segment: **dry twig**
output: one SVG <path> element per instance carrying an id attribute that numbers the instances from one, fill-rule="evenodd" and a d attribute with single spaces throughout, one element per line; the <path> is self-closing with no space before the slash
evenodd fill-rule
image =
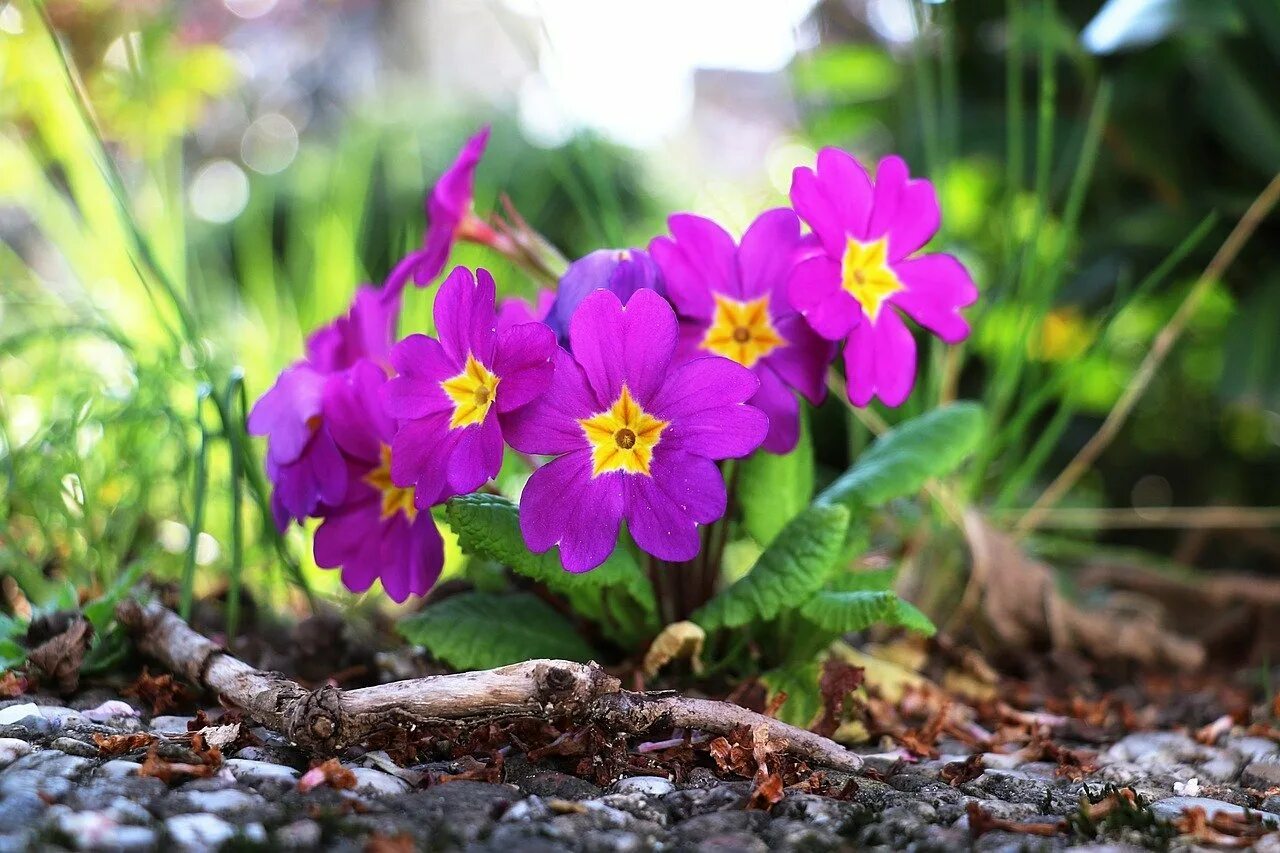
<path id="1" fill-rule="evenodd" d="M 376 732 L 424 726 L 442 722 L 477 722 L 508 717 L 570 718 L 599 724 L 604 730 L 634 735 L 653 729 L 695 729 L 724 736 L 746 725 L 766 738 L 774 749 L 851 773 L 863 763 L 857 754 L 824 737 L 725 702 L 672 695 L 627 691 L 598 665 L 555 660 L 534 660 L 486 671 L 428 677 L 351 690 L 325 686 L 310 691 L 279 673 L 263 672 L 234 657 L 192 629 L 174 613 L 155 602 L 144 604 L 130 600 L 119 605 L 118 616 L 134 637 L 139 649 L 186 679 L 207 688 L 261 724 L 279 731 L 298 745 L 327 754 L 358 743 Z"/>

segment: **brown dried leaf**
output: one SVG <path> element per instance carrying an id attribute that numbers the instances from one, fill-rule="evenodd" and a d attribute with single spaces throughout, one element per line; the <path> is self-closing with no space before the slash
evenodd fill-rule
<path id="1" fill-rule="evenodd" d="M 78 686 L 81 665 L 93 633 L 90 623 L 82 617 L 76 615 L 65 630 L 29 651 L 28 662 L 45 680 L 51 681 L 58 691 L 65 695 L 74 692 Z"/>
<path id="2" fill-rule="evenodd" d="M 979 512 L 971 511 L 965 515 L 965 532 L 972 553 L 973 581 L 982 594 L 980 636 L 991 652 L 1024 657 L 1028 650 L 1049 646 L 1056 652 L 1075 651 L 1098 662 L 1124 660 L 1154 668 L 1171 666 L 1183 670 L 1196 670 L 1205 660 L 1205 649 L 1200 643 L 1164 629 L 1153 617 L 1140 618 L 1131 612 L 1120 613 L 1101 609 L 1082 610 L 1059 593 L 1051 567 L 1027 556 L 1015 539 L 993 527 Z"/>
<path id="3" fill-rule="evenodd" d="M 308 770 L 300 779 L 297 787 L 300 792 L 307 793 L 322 785 L 326 785 L 337 790 L 349 790 L 355 788 L 357 781 L 355 774 L 349 769 L 342 766 L 337 758 L 330 758 Z"/>
<path id="4" fill-rule="evenodd" d="M 703 666 L 700 656 L 706 639 L 706 633 L 702 627 L 691 621 L 681 621 L 667 625 L 651 643 L 645 655 L 642 667 L 645 678 L 652 678 L 665 666 L 673 660 L 688 659 L 695 675 L 701 673 Z"/>
<path id="5" fill-rule="evenodd" d="M 998 830 L 1019 834 L 1049 837 L 1066 832 L 1067 826 L 1065 819 L 1049 823 L 1022 823 L 996 818 L 984 810 L 977 801 L 970 801 L 967 807 L 970 835 L 975 840 L 988 832 Z"/>
<path id="6" fill-rule="evenodd" d="M 157 778 L 168 784 L 176 777 L 183 776 L 194 778 L 208 778 L 216 773 L 221 762 L 221 755 L 216 749 L 209 751 L 208 758 L 216 758 L 216 762 L 196 764 L 180 762 L 170 762 L 160 757 L 155 744 L 153 742 L 139 771 L 140 776 Z"/>
<path id="7" fill-rule="evenodd" d="M 156 737 L 150 733 L 139 732 L 127 734 L 113 735 L 94 734 L 94 740 L 102 757 L 115 757 L 137 749 L 146 748 L 156 741 Z"/>
<path id="8" fill-rule="evenodd" d="M 393 836 L 388 836 L 379 832 L 375 832 L 369 837 L 363 849 L 364 853 L 414 853 L 416 847 L 412 836 L 408 833 L 403 833 Z"/>
<path id="9" fill-rule="evenodd" d="M 819 685 L 823 709 L 820 718 L 813 727 L 813 731 L 827 737 L 833 735 L 839 726 L 844 712 L 845 700 L 862 685 L 865 674 L 864 669 L 833 656 L 825 659 Z"/>
<path id="10" fill-rule="evenodd" d="M 163 714 L 168 711 L 177 709 L 183 703 L 189 701 L 189 694 L 181 684 L 175 681 L 172 675 L 167 673 L 155 676 L 151 675 L 146 667 L 134 682 L 122 691 L 122 695 L 137 697 L 150 706 L 152 715 Z"/>
<path id="11" fill-rule="evenodd" d="M 1223 811 L 1215 812 L 1212 819 L 1208 818 L 1205 809 L 1198 805 L 1186 810 L 1172 822 L 1173 827 L 1181 834 L 1203 843 L 1220 847 L 1241 849 L 1251 847 L 1262 837 L 1272 832 L 1258 814 L 1250 812 L 1241 815 L 1233 814 Z"/>
<path id="12" fill-rule="evenodd" d="M 782 778 L 778 773 L 766 772 L 756 778 L 746 806 L 747 810 L 757 810 L 768 811 L 784 797 L 784 787 Z"/>
<path id="13" fill-rule="evenodd" d="M 0 675 L 0 698 L 14 698 L 25 694 L 31 686 L 29 680 L 19 673 L 13 670 L 9 670 Z"/>
<path id="14" fill-rule="evenodd" d="M 952 762 L 944 765 L 939 774 L 940 779 L 953 787 L 957 787 L 980 777 L 985 771 L 982 753 L 975 753 L 963 761 L 959 762 Z"/>

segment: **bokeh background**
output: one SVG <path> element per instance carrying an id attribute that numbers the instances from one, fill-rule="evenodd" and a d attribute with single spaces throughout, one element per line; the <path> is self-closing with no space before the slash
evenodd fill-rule
<path id="1" fill-rule="evenodd" d="M 957 397 L 985 402 L 992 432 L 961 485 L 962 498 L 1012 527 L 1093 433 L 1129 385 L 1153 342 L 1187 304 L 1184 329 L 1118 436 L 1030 539 L 1041 554 L 1141 552 L 1146 563 L 1273 571 L 1280 551 L 1280 222 L 1263 222 L 1219 281 L 1200 275 L 1237 221 L 1280 168 L 1280 6 L 1272 0 L 965 0 L 655 0 L 642 4 L 585 0 L 428 0 L 397 2 L 270 0 L 7 0 L 0 4 L 0 562 L 6 610 L 19 610 L 75 584 L 103 587 L 141 566 L 203 595 L 242 584 L 256 600 L 297 601 L 300 578 L 321 595 L 336 594 L 336 578 L 309 565 L 302 534 L 277 542 L 258 511 L 260 450 L 236 425 L 241 412 L 300 351 L 306 332 L 342 311 L 359 282 L 378 282 L 423 233 L 422 196 L 468 134 L 488 122 L 494 135 L 478 177 L 477 208 L 496 209 L 502 193 L 570 259 L 600 246 L 645 246 L 671 212 L 693 210 L 739 231 L 762 209 L 785 203 L 791 170 L 826 144 L 847 147 L 868 162 L 895 151 L 939 187 L 945 219 L 937 245 L 964 258 L 982 289 L 971 340 L 959 350 L 924 349 L 919 389 L 903 411 L 874 411 L 889 423 Z M 811 419 L 822 479 L 833 477 L 870 438 L 866 424 L 833 400 Z M 532 295 L 535 283 L 478 248 L 459 247 L 453 262 L 490 267 L 508 295 Z M 429 325 L 430 292 L 412 297 L 405 328 Z"/>

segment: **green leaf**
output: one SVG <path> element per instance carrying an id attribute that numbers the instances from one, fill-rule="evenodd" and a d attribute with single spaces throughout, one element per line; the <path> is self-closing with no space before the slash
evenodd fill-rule
<path id="1" fill-rule="evenodd" d="M 853 570 L 839 573 L 831 580 L 830 587 L 836 591 L 848 592 L 861 591 L 893 591 L 897 572 L 896 568 L 870 570 Z"/>
<path id="2" fill-rule="evenodd" d="M 26 623 L 5 614 L 0 614 L 0 641 L 14 638 L 23 635 L 27 629 Z"/>
<path id="3" fill-rule="evenodd" d="M 94 628 L 96 633 L 100 635 L 114 619 L 116 606 L 137 584 L 146 568 L 143 562 L 135 562 L 122 574 L 102 596 L 86 604 L 82 612 Z"/>
<path id="4" fill-rule="evenodd" d="M 578 574 L 565 572 L 556 547 L 542 554 L 533 554 L 525 545 L 519 526 L 518 507 L 504 497 L 481 494 L 454 497 L 446 504 L 446 516 L 463 552 L 495 560 L 561 594 L 578 597 L 586 596 L 599 602 L 602 590 L 611 587 L 620 587 L 649 616 L 655 615 L 657 608 L 652 586 L 627 548 L 618 547 L 601 566 L 589 572 Z M 599 619 L 599 609 L 591 618 Z"/>
<path id="5" fill-rule="evenodd" d="M 800 609 L 801 615 L 807 620 L 826 630 L 839 634 L 863 630 L 877 624 L 903 627 L 929 636 L 936 632 L 935 626 L 921 611 L 892 592 L 882 591 L 838 591 L 824 590 L 814 595 Z"/>
<path id="6" fill-rule="evenodd" d="M 805 509 L 813 496 L 814 482 L 814 452 L 805 417 L 801 417 L 799 444 L 790 454 L 779 455 L 760 450 L 738 464 L 737 498 L 746 531 L 762 546 L 769 545 L 789 521 Z"/>
<path id="7" fill-rule="evenodd" d="M 399 623 L 398 631 L 411 642 L 425 647 L 438 659 L 458 670 L 484 669 L 536 658 L 565 659 L 584 662 L 593 658 L 593 650 L 564 618 L 543 601 L 528 593 L 497 594 L 470 592 L 450 597 Z"/>
<path id="8" fill-rule="evenodd" d="M 747 575 L 724 590 L 693 615 L 693 620 L 709 630 L 772 620 L 785 610 L 798 607 L 822 587 L 842 549 L 848 525 L 849 513 L 843 506 L 822 506 L 810 508 L 790 522 Z"/>
<path id="9" fill-rule="evenodd" d="M 816 658 L 804 664 L 773 669 L 761 675 L 761 681 L 767 688 L 769 702 L 779 693 L 785 693 L 787 698 L 778 709 L 777 718 L 782 721 L 801 728 L 806 728 L 814 722 L 821 710 L 821 694 L 819 685 L 822 667 Z"/>
<path id="10" fill-rule="evenodd" d="M 859 458 L 853 466 L 814 500 L 819 505 L 843 504 L 853 509 L 879 507 L 895 499 L 916 494 L 928 480 L 952 473 L 976 450 L 985 435 L 986 418 L 982 408 L 974 402 L 958 402 L 905 422 L 879 437 Z"/>
<path id="11" fill-rule="evenodd" d="M 0 671 L 11 669 L 22 665 L 26 660 L 26 649 L 19 643 L 12 639 L 0 639 Z"/>

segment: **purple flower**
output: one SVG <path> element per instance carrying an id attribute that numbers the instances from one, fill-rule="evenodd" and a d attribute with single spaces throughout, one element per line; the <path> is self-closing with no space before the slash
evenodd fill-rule
<path id="1" fill-rule="evenodd" d="M 562 344 L 568 343 L 571 318 L 582 301 L 595 290 L 602 289 L 612 292 L 625 304 L 638 289 L 651 289 L 664 296 L 666 292 L 660 269 L 650 256 L 641 249 L 602 249 L 590 253 L 572 263 L 559 281 L 554 300 L 544 320 L 556 333 Z"/>
<path id="2" fill-rule="evenodd" d="M 444 268 L 455 240 L 461 237 L 487 242 L 497 238 L 491 228 L 473 214 L 474 173 L 485 151 L 490 131 L 487 125 L 465 142 L 452 164 L 443 172 L 427 197 L 425 207 L 428 224 L 423 246 L 403 259 L 390 273 L 385 285 L 388 294 L 398 294 L 410 278 L 419 286 L 425 286 L 437 277 Z"/>
<path id="3" fill-rule="evenodd" d="M 551 389 L 513 416 L 505 426 L 508 443 L 521 452 L 558 457 L 533 473 L 521 496 L 520 517 L 524 540 L 533 551 L 543 552 L 558 544 L 564 568 L 575 573 L 598 567 L 613 550 L 623 518 L 638 547 L 662 560 L 689 561 L 699 550 L 698 524 L 715 522 L 726 510 L 726 487 L 714 460 L 749 455 L 762 442 L 769 425 L 764 413 L 744 403 L 757 391 L 759 382 L 749 370 L 723 357 L 703 357 L 675 365 L 678 324 L 671 306 L 659 294 L 643 288 L 625 306 L 611 291 L 594 292 L 582 301 L 570 324 L 573 354 L 558 350 Z"/>
<path id="4" fill-rule="evenodd" d="M 712 354 L 727 357 L 752 370 L 760 381 L 759 390 L 748 402 L 768 415 L 770 426 L 762 447 L 772 453 L 786 453 L 795 448 L 799 437 L 799 406 L 793 388 L 817 405 L 826 397 L 825 371 L 835 355 L 835 345 L 814 334 L 785 298 L 784 285 L 802 250 L 799 221 L 790 209 L 767 210 L 752 223 L 737 246 L 730 235 L 713 221 L 684 213 L 668 219 L 672 237 L 657 237 L 649 247 L 666 280 L 669 297 L 680 316 L 681 353 L 690 356 Z"/>
<path id="5" fill-rule="evenodd" d="M 321 506 L 339 501 L 347 489 L 346 471 L 322 413 L 323 390 L 329 376 L 366 358 L 386 364 L 400 311 L 400 298 L 384 299 L 382 293 L 369 285 L 358 288 L 349 311 L 312 334 L 307 343 L 308 357 L 283 370 L 272 387 L 260 397 L 249 414 L 247 424 L 249 434 L 269 437 L 266 470 L 273 484 L 272 505 L 274 522 L 282 532 L 291 521 L 315 515 Z"/>
<path id="6" fill-rule="evenodd" d="M 387 383 L 383 396 L 386 412 L 401 422 L 393 443 L 391 477 L 398 486 L 416 485 L 419 509 L 450 496 L 474 491 L 498 473 L 502 460 L 504 422 L 511 413 L 543 392 L 552 378 L 555 335 L 542 323 L 524 323 L 497 331 L 494 279 L 482 268 L 474 277 L 469 270 L 458 266 L 442 284 L 433 307 L 438 340 L 417 333 L 399 342 L 392 350 L 391 363 L 399 375 Z"/>
<path id="7" fill-rule="evenodd" d="M 346 473 L 333 438 L 323 424 L 321 405 L 326 376 L 302 360 L 283 370 L 276 382 L 255 404 L 248 416 L 247 429 L 250 434 L 269 437 L 265 469 L 273 484 L 272 501 L 273 519 L 282 533 L 292 519 L 300 520 L 315 513 L 322 504 L 339 500 L 346 489 Z"/>
<path id="8" fill-rule="evenodd" d="M 496 327 L 499 332 L 516 325 L 527 323 L 542 322 L 549 312 L 555 298 L 555 291 L 544 288 L 539 290 L 534 304 L 530 305 L 527 301 L 518 297 L 509 297 L 500 301 L 497 310 Z"/>
<path id="9" fill-rule="evenodd" d="M 791 197 L 794 208 L 815 233 L 821 248 L 818 255 L 799 264 L 792 273 L 788 291 L 791 302 L 819 335 L 830 340 L 847 339 L 844 351 L 850 402 L 864 407 L 876 396 L 889 406 L 901 405 L 915 384 L 916 343 L 898 311 L 904 312 L 947 343 L 958 343 L 969 335 L 969 326 L 959 310 L 977 300 L 975 283 L 958 260 L 949 254 L 912 255 L 929 241 L 939 228 L 940 213 L 934 188 L 928 180 L 910 179 L 905 161 L 893 155 L 879 162 L 874 183 L 853 156 L 837 148 L 825 148 L 818 154 L 816 171 L 803 166 L 794 170 Z"/>
<path id="10" fill-rule="evenodd" d="M 381 364 L 386 364 L 395 336 L 401 305 L 400 294 L 389 294 L 370 285 L 364 285 L 358 288 L 348 312 L 312 333 L 307 340 L 307 363 L 323 373 L 330 373 L 347 368 L 363 358 L 371 359 Z"/>
<path id="11" fill-rule="evenodd" d="M 379 577 L 388 596 L 399 603 L 411 595 L 424 595 L 439 577 L 444 561 L 443 542 L 430 512 L 415 501 L 414 489 L 395 486 L 390 475 L 391 443 L 396 423 L 381 410 L 379 392 L 389 379 L 381 367 L 364 359 L 347 370 L 329 377 L 324 392 L 324 418 L 342 454 L 338 462 L 345 472 L 346 488 L 340 499 L 328 502 L 319 513 L 323 520 L 315 534 L 313 547 L 316 564 L 324 568 L 341 568 L 343 585 L 352 592 L 365 592 Z"/>

